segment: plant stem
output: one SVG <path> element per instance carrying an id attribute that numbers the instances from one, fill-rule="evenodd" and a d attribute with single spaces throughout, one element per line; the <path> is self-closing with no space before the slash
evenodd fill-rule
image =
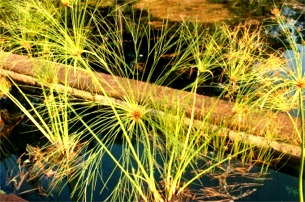
<path id="1" fill-rule="evenodd" d="M 305 125 L 304 108 L 303 103 L 302 90 L 300 90 L 299 93 L 299 107 L 301 118 L 301 147 L 302 145 L 301 152 L 301 160 L 300 164 L 299 179 L 299 196 L 300 202 L 302 202 L 304 201 L 303 186 L 303 178 L 304 168 L 304 164 L 305 158 L 304 160 L 305 154 L 305 134 Z"/>

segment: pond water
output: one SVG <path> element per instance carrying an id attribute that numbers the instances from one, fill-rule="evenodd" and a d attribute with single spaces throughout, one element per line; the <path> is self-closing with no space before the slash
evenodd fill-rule
<path id="1" fill-rule="evenodd" d="M 268 173 L 264 178 L 267 180 L 260 180 L 254 176 L 249 175 L 241 176 L 243 175 L 229 177 L 226 179 L 227 187 L 234 184 L 234 189 L 240 185 L 246 186 L 237 192 L 232 189 L 227 189 L 232 192 L 233 197 L 235 193 L 235 201 L 298 201 L 298 180 L 297 176 L 275 171 L 275 170 L 269 168 Z M 1 178 L 0 189 L 8 193 L 14 193 L 27 200 L 32 201 L 71 201 L 70 196 L 70 191 L 68 186 L 64 186 L 64 182 L 52 191 L 52 194 L 48 197 L 42 196 L 49 187 L 50 179 L 43 177 L 38 181 L 32 182 L 31 184 L 25 181 L 17 190 L 13 187 L 14 182 L 10 184 L 7 184 L 8 180 L 19 172 L 16 155 L 11 155 L 0 162 Z M 101 194 L 100 191 L 103 187 L 102 181 L 98 181 L 96 189 L 93 195 L 93 199 L 96 201 L 104 201 L 109 195 L 118 182 L 119 178 L 119 172 L 116 168 L 115 164 L 108 155 L 104 155 L 101 166 L 103 178 L 106 179 L 112 175 L 106 189 L 105 188 Z M 197 190 L 197 194 L 200 195 L 201 189 L 209 187 L 219 191 L 220 193 L 225 194 L 224 190 L 219 187 L 219 181 L 214 178 L 208 177 L 205 176 L 202 180 L 206 186 L 191 186 L 190 189 Z M 111 150 L 114 155 L 118 158 L 122 155 L 122 148 L 120 144 L 114 144 Z M 261 167 L 257 166 L 252 168 L 250 173 L 254 174 L 259 172 L 260 168 Z M 249 196 L 240 198 L 236 197 L 248 191 L 252 192 Z M 252 186 L 246 183 L 257 183 L 261 185 L 252 187 Z M 296 170 L 290 170 L 291 174 L 296 174 Z M 15 182 L 16 184 L 21 179 L 17 178 Z M 90 188 L 87 189 L 88 193 L 90 193 Z M 231 197 L 227 195 L 227 200 Z M 90 196 L 87 201 L 91 201 Z M 38 192 L 37 188 L 38 186 L 40 190 Z M 112 173 L 114 169 L 116 172 Z"/>

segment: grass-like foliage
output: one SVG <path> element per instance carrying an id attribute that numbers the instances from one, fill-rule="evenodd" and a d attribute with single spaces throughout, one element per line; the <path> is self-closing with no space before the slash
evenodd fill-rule
<path id="1" fill-rule="evenodd" d="M 217 168 L 237 157 L 241 158 L 243 164 L 259 162 L 269 164 L 272 160 L 272 153 L 267 149 L 257 150 L 254 146 L 228 140 L 221 130 L 222 126 L 215 130 L 209 122 L 210 112 L 200 120 L 195 120 L 196 94 L 204 84 L 217 84 L 222 90 L 222 97 L 235 102 L 233 122 L 237 131 L 251 110 L 265 109 L 289 111 L 299 99 L 297 107 L 303 109 L 304 75 L 298 68 L 290 77 L 279 78 L 277 71 L 285 67 L 285 61 L 275 53 L 268 53 L 261 35 L 261 29 L 243 25 L 232 28 L 224 24 L 218 25 L 210 31 L 197 23 L 183 22 L 172 25 L 167 21 L 163 21 L 158 29 L 152 27 L 151 18 L 143 12 L 131 9 L 129 4 L 116 4 L 110 7 L 105 14 L 102 4 L 87 1 L 13 0 L 5 3 L 0 22 L 2 49 L 9 52 L 26 55 L 33 59 L 48 62 L 56 62 L 64 65 L 64 80 L 59 83 L 52 65 L 34 67 L 35 76 L 40 80 L 43 103 L 33 104 L 30 98 L 17 84 L 12 81 L 28 103 L 30 109 L 26 108 L 8 91 L 2 90 L 23 112 L 49 142 L 42 147 L 28 146 L 27 151 L 29 157 L 27 161 L 28 175 L 30 179 L 45 175 L 52 178 L 51 190 L 65 180 L 71 189 L 71 197 L 75 200 L 93 200 L 97 183 L 102 183 L 101 192 L 107 191 L 108 184 L 118 175 L 118 181 L 106 199 L 110 201 L 167 201 L 184 200 L 195 195 L 190 193 L 189 187 L 193 184 L 206 185 L 202 177 L 212 172 Z M 158 85 L 171 85 L 183 74 L 195 75 L 191 83 L 184 87 L 190 92 L 189 96 L 184 98 L 192 108 L 190 113 L 179 101 L 168 103 L 162 101 L 154 102 L 150 99 L 158 93 Z M 100 92 L 104 101 L 79 100 L 69 95 L 68 72 L 79 69 L 91 76 L 94 86 L 94 92 Z M 112 89 L 120 100 L 112 99 L 93 71 L 100 71 L 112 75 L 117 87 Z M 109 176 L 103 176 L 104 160 L 106 156 L 115 165 Z M 131 80 L 121 83 L 117 76 L 131 79 L 139 84 L 139 89 L 132 89 Z M 120 144 L 120 154 L 116 155 L 113 149 L 116 144 Z M 304 143 L 304 127 L 300 135 Z M 296 46 L 292 46 L 293 51 L 297 52 Z M 304 114 L 302 109 L 302 119 L 304 123 Z M 126 10 L 131 11 L 127 16 Z M 209 150 L 215 154 L 210 155 Z"/>
<path id="2" fill-rule="evenodd" d="M 305 102 L 304 98 L 305 94 L 305 52 L 304 39 L 302 34 L 303 30 L 295 26 L 295 21 L 286 17 L 282 14 L 281 10 L 275 8 L 271 11 L 274 15 L 274 21 L 279 25 L 280 29 L 280 34 L 285 37 L 285 41 L 282 41 L 287 49 L 285 53 L 286 58 L 288 61 L 288 65 L 285 66 L 285 68 L 279 70 L 279 74 L 275 76 L 281 81 L 277 81 L 272 91 L 282 91 L 282 93 L 288 101 L 289 110 L 294 114 L 299 117 L 300 117 L 301 127 L 298 131 L 299 138 L 301 143 L 301 156 L 299 174 L 299 197 L 300 201 L 304 201 L 303 174 L 304 172 L 305 142 Z M 296 113 L 292 112 L 296 110 Z"/>

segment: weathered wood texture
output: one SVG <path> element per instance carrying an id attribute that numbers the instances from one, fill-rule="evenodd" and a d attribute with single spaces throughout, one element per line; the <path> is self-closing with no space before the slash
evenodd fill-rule
<path id="1" fill-rule="evenodd" d="M 0 194 L 0 201 L 5 202 L 28 202 L 28 201 L 21 198 L 14 194 Z"/>
<path id="2" fill-rule="evenodd" d="M 232 130 L 245 132 L 249 137 L 240 134 L 234 136 L 246 142 L 252 141 L 258 146 L 261 144 L 270 146 L 277 145 L 274 149 L 278 151 L 282 149 L 284 153 L 300 156 L 299 138 L 289 117 L 284 113 L 278 113 L 266 112 L 258 110 L 253 111 L 249 111 L 241 117 L 234 113 L 234 103 L 212 97 L 197 95 L 187 92 L 134 80 L 128 79 L 106 74 L 94 72 L 90 73 L 81 69 L 76 70 L 60 64 L 47 62 L 18 55 L 0 52 L 0 74 L 11 77 L 14 80 L 20 82 L 38 86 L 45 84 L 50 80 L 55 81 L 59 88 L 66 89 L 65 82 L 68 86 L 69 93 L 75 96 L 98 101 L 105 99 L 106 94 L 111 97 L 114 102 L 120 102 L 126 94 L 132 95 L 141 103 L 145 100 L 153 105 L 157 103 L 165 103 L 165 106 L 170 109 L 176 107 L 178 102 L 181 109 L 186 109 L 187 116 L 190 117 L 194 102 L 195 104 L 195 118 L 199 120 L 203 118 L 208 114 L 209 122 L 214 125 L 221 125 L 231 129 L 226 132 L 231 139 Z M 279 146 L 273 141 L 271 142 L 266 139 L 261 139 L 267 133 L 275 134 L 276 138 L 282 142 L 289 143 L 285 146 Z M 52 78 L 41 79 L 42 71 L 48 72 L 48 76 L 53 75 Z M 98 82 L 103 88 L 98 87 Z M 93 78 L 92 74 L 96 75 Z M 296 119 L 297 123 L 300 120 Z M 291 151 L 293 145 L 293 151 Z"/>

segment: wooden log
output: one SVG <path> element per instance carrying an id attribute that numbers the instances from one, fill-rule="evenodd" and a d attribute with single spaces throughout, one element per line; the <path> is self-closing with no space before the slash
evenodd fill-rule
<path id="1" fill-rule="evenodd" d="M 2 52 L 0 52 L 1 65 L 0 68 L 0 74 L 10 77 L 14 80 L 36 86 L 48 85 L 48 79 L 42 79 L 40 75 L 34 73 L 41 68 L 46 69 L 54 73 L 52 81 L 56 80 L 56 84 L 53 82 L 52 86 L 57 85 L 57 89 L 66 89 L 71 95 L 100 102 L 122 102 L 126 94 L 133 95 L 140 104 L 145 100 L 153 105 L 156 103 L 164 103 L 167 108 L 172 109 L 176 108 L 178 102 L 180 108 L 185 110 L 188 117 L 190 117 L 193 109 L 193 102 L 195 111 L 194 115 L 195 119 L 201 120 L 207 116 L 211 126 L 221 125 L 228 137 L 234 139 L 247 143 L 253 144 L 258 147 L 270 147 L 280 153 L 289 154 L 300 159 L 300 140 L 290 118 L 284 113 L 275 113 L 258 110 L 254 111 L 250 111 L 241 119 L 234 112 L 234 103 L 216 98 L 173 89 L 144 82 L 96 72 L 91 73 L 85 70 L 72 68 L 64 65 L 31 58 L 24 56 Z M 273 138 L 280 141 L 269 141 L 264 137 L 266 133 L 273 134 Z M 295 118 L 298 127 L 300 127 L 299 119 Z M 98 87 L 99 83 L 103 88 Z"/>
<path id="2" fill-rule="evenodd" d="M 21 198 L 14 194 L 0 194 L 0 201 L 5 202 L 29 202 L 26 200 Z"/>

